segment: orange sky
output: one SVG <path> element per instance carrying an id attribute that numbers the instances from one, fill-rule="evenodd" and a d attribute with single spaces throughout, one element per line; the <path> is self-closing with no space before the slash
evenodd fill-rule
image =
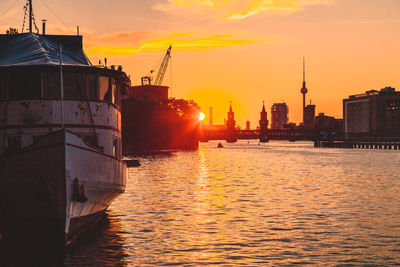
<path id="1" fill-rule="evenodd" d="M 306 99 L 316 105 L 316 111 L 338 117 L 342 117 L 342 99 L 350 95 L 390 85 L 400 90 L 400 0 L 146 0 L 90 1 L 32 0 L 39 27 L 41 18 L 48 19 L 47 32 L 51 34 L 74 34 L 78 24 L 84 37 L 85 49 L 94 64 L 106 55 L 110 64 L 122 64 L 135 85 L 140 82 L 140 77 L 146 75 L 159 64 L 168 46 L 173 45 L 171 67 L 164 78 L 165 85 L 171 85 L 171 93 L 173 97 L 193 99 L 202 107 L 208 122 L 208 107 L 213 106 L 215 123 L 223 123 L 231 99 L 237 123 L 243 127 L 248 118 L 254 128 L 258 122 L 263 99 L 269 109 L 274 102 L 286 102 L 289 107 L 289 120 L 295 122 L 300 122 L 302 100 L 300 92 L 302 80 L 302 57 L 306 56 L 308 94 Z M 22 25 L 24 0 L 2 0 L 0 4 L 0 29 L 3 33 L 10 26 L 20 29 Z"/>

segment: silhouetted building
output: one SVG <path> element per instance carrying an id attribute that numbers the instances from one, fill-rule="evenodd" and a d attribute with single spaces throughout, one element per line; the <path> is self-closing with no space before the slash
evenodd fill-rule
<path id="1" fill-rule="evenodd" d="M 308 91 L 306 87 L 305 74 L 305 60 L 303 57 L 303 84 L 301 89 L 301 93 L 303 96 L 303 103 L 302 107 L 303 113 L 303 123 L 305 123 L 306 112 L 305 110 L 306 106 L 305 105 L 306 101 L 305 97 Z"/>
<path id="2" fill-rule="evenodd" d="M 268 134 L 268 126 L 267 111 L 266 113 L 264 102 L 263 103 L 262 111 L 260 113 L 260 119 L 259 123 L 260 127 L 259 126 L 260 133 L 259 131 L 260 142 L 267 142 L 269 141 Z"/>
<path id="3" fill-rule="evenodd" d="M 248 119 L 246 122 L 246 130 L 249 131 L 250 131 L 250 122 Z"/>
<path id="4" fill-rule="evenodd" d="M 400 137 L 400 93 L 391 87 L 385 87 L 379 91 L 375 90 L 366 91 L 365 93 L 349 96 L 349 98 L 343 100 L 344 131 L 347 137 Z"/>
<path id="5" fill-rule="evenodd" d="M 284 129 L 284 124 L 285 126 L 288 122 L 288 108 L 286 104 L 287 103 L 276 103 L 272 105 L 271 110 L 271 129 Z"/>
<path id="6" fill-rule="evenodd" d="M 307 105 L 304 109 L 304 127 L 307 129 L 312 129 L 314 124 L 315 110 L 315 105 Z"/>
<path id="7" fill-rule="evenodd" d="M 209 107 L 209 124 L 210 126 L 213 125 L 213 111 L 212 107 Z"/>
<path id="8" fill-rule="evenodd" d="M 237 141 L 237 137 L 235 128 L 236 122 L 234 119 L 234 113 L 232 109 L 232 105 L 230 103 L 230 108 L 227 114 L 227 119 L 226 123 L 227 129 L 227 142 L 235 142 Z"/>
<path id="9" fill-rule="evenodd" d="M 294 128 L 299 127 L 295 124 L 297 123 L 290 122 L 284 125 L 285 130 L 286 129 L 296 129 Z"/>
<path id="10" fill-rule="evenodd" d="M 124 155 L 135 153 L 139 151 L 149 151 L 169 149 L 197 149 L 198 145 L 199 137 L 200 122 L 197 118 L 200 109 L 195 102 L 179 99 L 171 99 L 167 101 L 157 101 L 126 98 L 122 100 L 121 111 L 121 115 L 123 151 Z"/>
<path id="11" fill-rule="evenodd" d="M 168 91 L 169 87 L 167 86 L 163 86 L 144 84 L 146 85 L 134 86 L 130 87 L 129 94 L 129 99 L 153 100 L 161 101 L 164 100 L 168 100 Z"/>
<path id="12" fill-rule="evenodd" d="M 343 123 L 343 119 L 339 119 L 329 116 L 327 116 L 323 113 L 319 113 L 319 115 L 315 117 L 314 122 L 314 127 L 317 139 L 318 138 L 329 138 L 342 137 L 343 132 L 344 128 Z"/>

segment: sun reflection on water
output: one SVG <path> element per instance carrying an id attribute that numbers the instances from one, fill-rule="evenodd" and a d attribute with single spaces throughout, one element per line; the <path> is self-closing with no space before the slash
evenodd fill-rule
<path id="1" fill-rule="evenodd" d="M 178 152 L 141 158 L 142 167 L 130 169 L 126 193 L 111 206 L 109 214 L 119 222 L 116 237 L 123 256 L 122 260 L 108 259 L 116 265 L 161 265 L 172 264 L 195 265 L 280 265 L 303 264 L 329 265 L 352 264 L 363 265 L 367 264 L 384 265 L 399 263 L 400 247 L 400 183 L 397 164 L 400 160 L 398 151 L 314 149 L 311 143 L 272 142 L 265 144 L 245 141 L 234 144 L 225 144 L 223 149 L 216 149 L 217 143 L 211 142 L 201 145 L 199 150 L 194 152 Z M 115 252 L 113 248 L 109 248 L 110 255 Z"/>

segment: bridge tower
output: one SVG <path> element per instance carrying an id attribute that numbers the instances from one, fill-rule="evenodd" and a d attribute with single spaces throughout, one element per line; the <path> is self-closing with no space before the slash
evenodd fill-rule
<path id="1" fill-rule="evenodd" d="M 265 104 L 263 100 L 263 105 L 262 110 L 260 113 L 260 119 L 259 123 L 260 127 L 260 132 L 259 134 L 260 142 L 267 142 L 269 141 L 268 134 L 268 124 L 267 113 L 265 109 Z"/>
<path id="2" fill-rule="evenodd" d="M 227 114 L 227 116 L 228 118 L 226 123 L 227 131 L 226 141 L 229 142 L 237 142 L 237 136 L 235 128 L 236 122 L 234 119 L 234 111 L 233 113 L 231 102 L 230 104 L 230 108 Z"/>

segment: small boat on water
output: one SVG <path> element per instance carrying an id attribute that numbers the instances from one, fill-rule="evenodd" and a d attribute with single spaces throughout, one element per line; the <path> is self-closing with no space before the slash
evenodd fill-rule
<path id="1" fill-rule="evenodd" d="M 219 142 L 217 146 L 217 148 L 223 148 L 225 146 L 221 145 L 223 144 Z"/>
<path id="2" fill-rule="evenodd" d="M 17 239 L 21 237 L 26 240 L 27 236 L 34 233 L 40 240 L 62 241 L 67 244 L 83 231 L 100 219 L 113 200 L 125 190 L 127 175 L 127 166 L 122 159 L 120 98 L 130 85 L 130 80 L 120 67 L 93 66 L 82 49 L 82 36 L 52 35 L 33 33 L 31 27 L 28 33 L 0 35 L 0 237 L 1 241 Z"/>

